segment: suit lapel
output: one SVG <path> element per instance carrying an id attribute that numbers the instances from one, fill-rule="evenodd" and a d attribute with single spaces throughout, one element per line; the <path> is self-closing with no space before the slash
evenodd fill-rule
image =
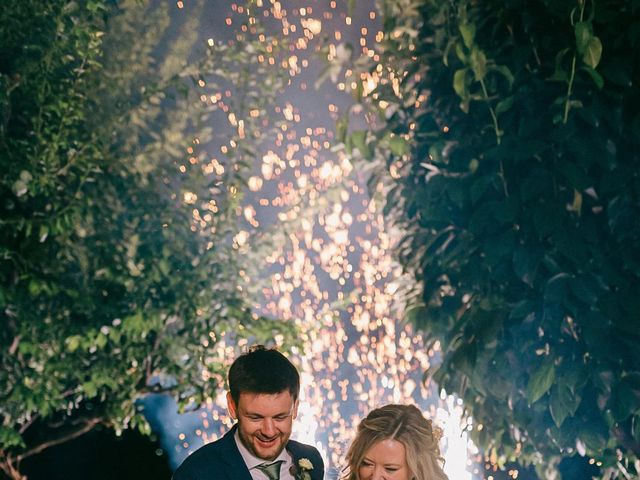
<path id="1" fill-rule="evenodd" d="M 301 447 L 301 444 L 291 441 L 287 443 L 286 449 L 291 455 L 295 471 L 299 470 L 299 463 L 298 463 L 301 458 L 307 458 L 313 465 L 315 462 L 313 455 L 309 455 L 309 451 L 305 452 L 304 447 Z M 316 465 L 314 465 L 314 469 L 312 469 L 309 473 L 312 479 L 321 480 L 322 478 L 321 474 Z"/>
<path id="2" fill-rule="evenodd" d="M 229 480 L 252 480 L 251 475 L 237 447 L 234 436 L 237 428 L 236 424 L 224 437 L 222 446 L 220 453 L 225 466 L 224 473 Z"/>
<path id="3" fill-rule="evenodd" d="M 299 452 L 294 443 L 290 442 L 288 442 L 286 446 L 286 448 L 287 452 L 291 455 L 292 459 L 293 469 L 294 472 L 297 471 L 298 465 L 299 456 Z"/>

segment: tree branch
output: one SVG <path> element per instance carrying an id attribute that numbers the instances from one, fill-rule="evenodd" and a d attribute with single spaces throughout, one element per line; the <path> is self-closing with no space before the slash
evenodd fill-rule
<path id="1" fill-rule="evenodd" d="M 16 459 L 19 462 L 24 459 L 39 453 L 48 448 L 64 443 L 80 436 L 88 432 L 104 420 L 101 418 L 94 418 L 87 420 L 85 424 L 77 430 L 74 431 L 55 439 L 45 442 L 17 456 Z"/>
<path id="2" fill-rule="evenodd" d="M 22 434 L 41 416 L 39 414 L 35 414 L 31 416 L 31 417 L 25 424 L 20 427 L 19 433 Z"/>
<path id="3" fill-rule="evenodd" d="M 2 450 L 0 450 L 0 466 L 0 470 L 5 473 L 8 478 L 16 480 L 22 480 L 26 478 L 21 475 L 18 469 L 14 465 L 14 460 L 12 456 L 6 453 Z"/>

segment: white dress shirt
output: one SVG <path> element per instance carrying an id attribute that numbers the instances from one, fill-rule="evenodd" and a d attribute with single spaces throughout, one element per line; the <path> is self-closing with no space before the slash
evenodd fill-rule
<path id="1" fill-rule="evenodd" d="M 269 480 L 266 474 L 256 467 L 266 462 L 265 460 L 255 457 L 244 445 L 240 439 L 238 430 L 236 431 L 234 437 L 238 449 L 251 475 L 253 480 Z M 288 450 L 284 449 L 277 458 L 267 463 L 271 463 L 282 460 L 283 462 L 280 466 L 280 480 L 294 480 L 293 476 L 290 472 L 293 462 L 291 455 L 286 451 Z"/>

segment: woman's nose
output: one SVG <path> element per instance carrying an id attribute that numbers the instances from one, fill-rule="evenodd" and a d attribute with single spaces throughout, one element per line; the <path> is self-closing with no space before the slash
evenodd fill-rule
<path id="1" fill-rule="evenodd" d="M 375 468 L 372 473 L 371 480 L 386 480 L 386 478 L 383 473 L 385 473 L 383 468 Z"/>

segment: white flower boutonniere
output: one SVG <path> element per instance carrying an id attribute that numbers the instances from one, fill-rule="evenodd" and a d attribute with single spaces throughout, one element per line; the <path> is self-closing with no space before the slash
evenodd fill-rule
<path id="1" fill-rule="evenodd" d="M 309 459 L 305 458 L 300 458 L 297 463 L 293 465 L 292 472 L 293 475 L 296 480 L 311 480 L 311 476 L 309 472 L 313 469 L 313 465 Z"/>

